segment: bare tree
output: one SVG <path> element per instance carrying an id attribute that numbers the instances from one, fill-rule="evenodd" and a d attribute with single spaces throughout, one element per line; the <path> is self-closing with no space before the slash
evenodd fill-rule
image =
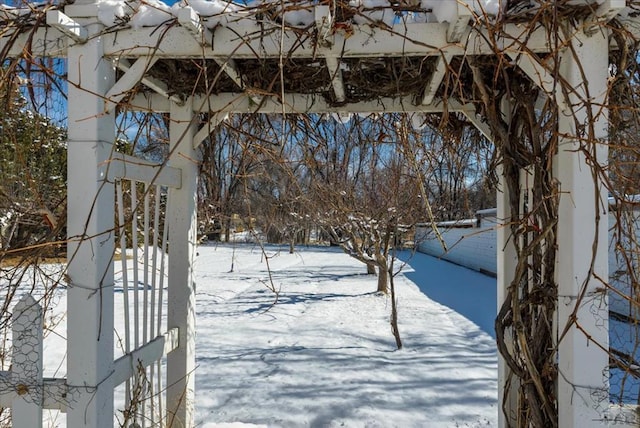
<path id="1" fill-rule="evenodd" d="M 311 186 L 317 221 L 321 224 L 333 243 L 337 244 L 348 254 L 366 265 L 368 273 L 378 273 L 378 292 L 388 293 L 389 251 L 402 241 L 397 233 L 399 225 L 411 225 L 418 214 L 420 205 L 414 174 L 410 173 L 397 142 L 397 134 L 394 126 L 396 118 L 391 116 L 360 120 L 354 120 L 349 131 L 354 140 L 343 139 L 336 143 L 337 147 L 330 146 L 331 140 L 324 140 L 325 146 L 314 147 L 316 153 L 324 154 L 325 158 L 309 157 L 313 165 L 323 165 L 317 169 L 325 172 L 316 175 Z M 335 138 L 343 131 L 343 124 L 335 124 Z M 347 146 L 339 148 L 340 144 Z"/>

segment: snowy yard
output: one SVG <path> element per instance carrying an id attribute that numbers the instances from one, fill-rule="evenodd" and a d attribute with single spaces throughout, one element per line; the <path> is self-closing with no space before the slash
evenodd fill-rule
<path id="1" fill-rule="evenodd" d="M 389 324 L 390 302 L 388 296 L 375 295 L 376 279 L 366 275 L 364 266 L 334 248 L 300 248 L 292 255 L 273 247 L 267 247 L 273 285 L 280 290 L 278 303 L 274 305 L 274 294 L 266 286 L 270 284 L 267 264 L 259 247 L 249 244 L 199 246 L 195 269 L 197 282 L 196 393 L 196 419 L 198 427 L 245 427 L 254 425 L 272 427 L 497 427 L 497 360 L 495 343 L 490 334 L 495 312 L 495 279 L 422 254 L 403 253 L 399 258 L 410 263 L 395 277 L 399 306 L 399 326 L 405 347 L 397 352 Z M 64 339 L 66 324 L 64 318 L 45 340 L 45 376 L 65 376 L 66 368 Z M 122 278 L 116 264 L 116 326 L 122 325 Z M 48 317 L 65 312 L 66 289 L 56 291 L 56 308 Z M 45 426 L 65 426 L 64 414 L 48 413 Z M 116 408 L 123 409 L 122 386 L 116 390 Z"/>
<path id="2" fill-rule="evenodd" d="M 426 297 L 415 284 L 436 291 L 439 299 L 458 297 L 463 311 L 484 327 L 493 321 L 495 310 L 495 280 L 457 266 L 420 254 L 403 256 L 409 263 L 396 278 L 400 329 L 406 348 L 397 352 L 389 325 L 390 302 L 388 298 L 374 294 L 376 279 L 364 274 L 365 267 L 334 248 L 302 248 L 294 255 L 269 249 L 273 283 L 280 291 L 279 302 L 273 307 L 274 295 L 265 285 L 269 280 L 266 266 L 258 247 L 242 245 L 234 248 L 223 245 L 200 247 L 196 267 L 198 280 L 196 400 L 197 420 L 204 428 L 225 422 L 240 422 L 276 427 L 474 427 L 497 426 L 497 368 L 495 343 L 486 332 L 458 313 Z"/>

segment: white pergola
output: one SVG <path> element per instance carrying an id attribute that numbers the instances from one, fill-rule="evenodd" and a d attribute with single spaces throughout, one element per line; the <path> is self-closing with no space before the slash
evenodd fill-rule
<path id="1" fill-rule="evenodd" d="M 157 27 L 107 28 L 98 20 L 99 6 L 91 0 L 78 0 L 73 4 L 47 13 L 46 26 L 14 36 L 2 34 L 0 48 L 7 47 L 9 56 L 20 56 L 28 46 L 32 56 L 66 57 L 68 77 L 68 279 L 67 377 L 63 384 L 45 380 L 45 392 L 58 388 L 66 394 L 44 406 L 66 408 L 69 427 L 112 427 L 114 422 L 114 386 L 133 375 L 134 361 L 150 362 L 167 353 L 166 425 L 194 427 L 195 307 L 193 260 L 196 244 L 196 195 L 199 145 L 227 113 L 413 112 L 457 111 L 464 114 L 491 139 L 491 133 L 473 105 L 462 100 L 437 98 L 449 62 L 456 57 L 501 54 L 514 62 L 549 95 L 558 99 L 561 142 L 553 167 L 562 191 L 559 208 L 557 274 L 558 294 L 556 326 L 571 326 L 557 338 L 559 427 L 599 427 L 608 408 L 608 391 L 603 376 L 609 367 L 608 354 L 593 343 L 608 345 L 608 308 L 594 277 L 607 278 L 607 239 L 607 221 L 595 222 L 596 215 L 606 219 L 607 203 L 599 198 L 588 162 L 577 149 L 581 130 L 575 127 L 593 116 L 597 137 L 606 143 L 608 119 L 604 101 L 607 95 L 609 40 L 605 24 L 627 6 L 625 0 L 606 0 L 595 5 L 593 13 L 573 26 L 559 67 L 561 77 L 576 90 L 571 94 L 557 93 L 553 75 L 538 55 L 556 50 L 545 28 L 530 29 L 527 25 L 509 24 L 504 27 L 499 47 L 491 44 L 484 29 L 472 27 L 472 12 L 461 3 L 452 23 L 400 23 L 391 28 L 354 24 L 347 32 L 336 27 L 328 6 L 314 5 L 314 38 L 279 24 L 244 18 L 210 30 L 204 27 L 200 16 L 188 6 L 180 10 L 175 21 Z M 168 329 L 125 357 L 114 361 L 113 310 L 114 199 L 113 177 L 122 177 L 169 186 L 170 209 L 166 211 L 171 243 L 168 276 Z M 422 97 L 401 95 L 361 102 L 350 102 L 340 63 L 351 58 L 434 57 L 434 69 L 425 81 Z M 268 93 L 247 82 L 238 63 L 247 59 L 281 59 L 284 54 L 289 58 L 317 61 L 328 73 L 335 103 L 318 93 Z M 115 113 L 120 103 L 126 109 L 169 113 L 171 155 L 167 165 L 158 165 L 114 153 Z M 233 91 L 194 93 L 185 98 L 177 96 L 169 85 L 151 74 L 155 63 L 169 59 L 214 60 L 224 77 L 236 84 Z M 516 253 L 509 241 L 509 227 L 498 228 L 498 299 L 501 306 L 515 269 Z M 508 190 L 503 185 L 498 197 L 498 217 L 507 224 L 511 218 Z M 502 362 L 499 367 L 500 400 L 504 392 L 508 369 Z M 600 144 L 597 162 L 607 164 L 607 145 Z M 200 127 L 195 116 L 200 113 L 209 113 L 210 123 Z M 633 33 L 638 24 L 630 18 L 625 23 Z M 595 262 L 591 268 L 593 242 L 597 242 Z M 584 332 L 568 320 L 577 317 Z M 501 412 L 501 427 L 511 423 Z M 504 101 L 505 112 L 511 107 L 508 99 Z M 573 57 L 568 46 L 579 55 Z"/>

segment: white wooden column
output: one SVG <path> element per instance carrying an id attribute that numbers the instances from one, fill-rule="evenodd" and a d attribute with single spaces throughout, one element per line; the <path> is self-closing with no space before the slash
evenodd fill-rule
<path id="1" fill-rule="evenodd" d="M 177 427 L 194 427 L 194 380 L 195 358 L 195 286 L 193 266 L 197 237 L 197 199 L 198 153 L 193 147 L 193 140 L 196 129 L 192 121 L 193 115 L 191 99 L 183 105 L 171 104 L 170 143 L 171 152 L 169 165 L 182 170 L 182 186 L 178 189 L 170 189 L 168 211 L 166 215 L 169 222 L 169 262 L 168 285 L 168 329 L 175 327 L 179 328 L 179 347 L 168 354 L 167 371 L 167 425 Z"/>
<path id="2" fill-rule="evenodd" d="M 109 377 L 112 371 L 114 350 L 113 333 L 113 306 L 114 190 L 112 183 L 106 182 L 102 167 L 110 157 L 115 136 L 115 126 L 113 114 L 105 114 L 105 104 L 102 97 L 113 86 L 115 71 L 111 63 L 103 59 L 103 37 L 92 37 L 86 44 L 68 46 L 68 182 L 68 266 L 67 381 L 69 385 L 67 423 L 71 427 L 113 427 L 114 408 L 113 403 L 113 385 Z M 98 23 L 87 26 L 92 34 L 100 30 Z"/>
<path id="3" fill-rule="evenodd" d="M 497 195 L 497 217 L 499 224 L 497 231 L 497 309 L 500 310 L 508 295 L 508 288 L 513 280 L 517 264 L 517 256 L 510 225 L 511 221 L 518 221 L 517 214 L 514 220 L 510 202 L 510 192 L 506 182 L 502 165 L 500 165 L 498 173 L 499 181 Z M 517 390 L 519 386 L 514 376 L 508 383 L 510 370 L 502 356 L 498 353 L 498 415 L 499 427 L 515 426 L 517 411 Z M 511 101 L 507 99 L 503 99 L 500 107 L 507 122 L 511 115 Z M 506 330 L 504 339 L 509 348 L 512 337 Z M 503 405 L 505 394 L 508 394 L 507 403 Z"/>
<path id="4" fill-rule="evenodd" d="M 601 426 L 602 415 L 608 406 L 608 354 L 599 347 L 608 348 L 608 306 L 606 296 L 596 290 L 603 285 L 589 272 L 594 250 L 594 242 L 597 237 L 596 254 L 593 267 L 594 273 L 607 280 L 608 276 L 607 253 L 607 192 L 598 194 L 591 167 L 579 147 L 588 147 L 602 166 L 606 165 L 608 150 L 604 143 L 607 137 L 607 111 L 601 107 L 605 98 L 608 73 L 608 48 L 606 32 L 597 30 L 591 37 L 577 31 L 571 41 L 577 60 L 568 49 L 561 59 L 561 73 L 575 91 L 559 109 L 559 132 L 567 136 L 560 138 L 559 148 L 554 167 L 561 189 L 558 230 L 558 252 L 556 268 L 556 278 L 558 286 L 557 328 L 558 334 L 558 392 L 559 426 L 583 428 Z M 596 141 L 590 140 L 579 142 L 579 138 L 588 138 L 590 125 L 594 128 Z M 601 220 L 596 224 L 598 213 Z"/>
<path id="5" fill-rule="evenodd" d="M 504 176 L 500 173 L 499 185 L 497 199 L 497 216 L 499 224 L 497 231 L 497 309 L 500 310 L 508 295 L 508 289 L 513 279 L 517 262 L 517 256 L 509 223 L 513 220 L 509 200 L 510 193 L 506 185 Z M 499 427 L 506 427 L 515 425 L 517 406 L 517 391 L 518 385 L 515 378 L 508 382 L 510 370 L 502 356 L 498 353 L 498 405 Z M 505 331 L 505 342 L 509 348 L 513 337 Z M 504 395 L 508 393 L 508 399 L 503 409 Z"/>

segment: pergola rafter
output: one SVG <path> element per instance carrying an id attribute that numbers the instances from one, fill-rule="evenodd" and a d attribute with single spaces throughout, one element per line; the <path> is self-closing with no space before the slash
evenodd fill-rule
<path id="1" fill-rule="evenodd" d="M 126 94 L 126 92 L 132 90 L 136 84 L 140 82 L 145 86 L 164 98 L 173 102 L 181 102 L 180 98 L 174 94 L 170 94 L 167 84 L 154 77 L 145 74 L 156 60 L 155 58 L 148 59 L 146 58 L 138 58 L 135 64 L 139 64 L 146 67 L 142 70 L 135 70 L 133 73 L 130 71 L 133 67 L 127 59 L 119 59 L 115 66 L 126 74 L 118 80 L 122 82 L 121 91 L 115 101 L 119 102 Z M 129 80 L 125 84 L 124 77 L 131 72 Z M 111 92 L 114 92 L 112 87 Z M 107 97 L 111 100 L 113 98 Z"/>

